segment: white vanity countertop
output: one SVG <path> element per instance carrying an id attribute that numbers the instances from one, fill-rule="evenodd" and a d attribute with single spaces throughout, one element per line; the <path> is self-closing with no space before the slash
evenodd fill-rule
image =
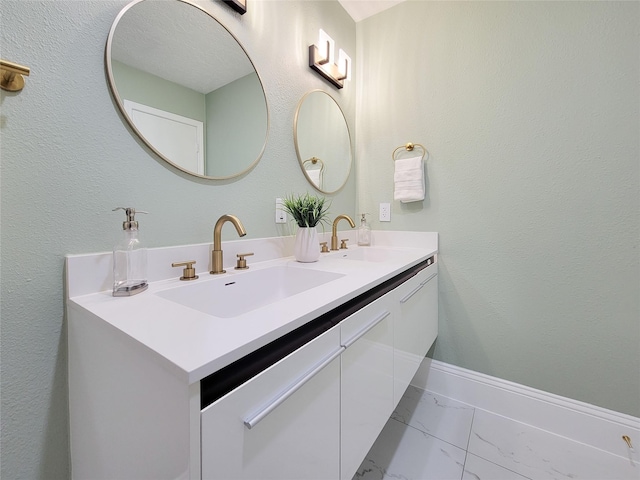
<path id="1" fill-rule="evenodd" d="M 359 248 L 369 248 L 349 245 L 349 250 L 322 254 L 318 263 L 298 263 L 291 257 L 277 258 L 251 263 L 249 270 L 239 272 L 229 267 L 223 276 L 231 281 L 238 276 L 260 269 L 283 265 L 294 268 L 335 272 L 345 276 L 232 318 L 215 317 L 158 296 L 158 292 L 190 283 L 174 278 L 151 282 L 147 291 L 130 297 L 113 297 L 110 290 L 74 296 L 74 287 L 69 288 L 68 309 L 91 314 L 157 354 L 158 361 L 166 362 L 190 384 L 195 382 L 308 322 L 437 253 L 437 234 L 419 234 L 411 232 L 398 242 L 392 242 L 394 235 L 380 235 L 380 242 L 373 248 L 394 249 L 393 260 L 372 262 L 340 258 L 344 252 L 353 252 Z M 221 277 L 198 272 L 200 278 L 192 282 L 207 282 Z M 73 261 L 70 256 L 67 261 L 67 276 L 74 275 Z M 89 256 L 83 256 L 82 261 L 86 262 Z M 417 241 L 406 241 L 407 236 Z"/>

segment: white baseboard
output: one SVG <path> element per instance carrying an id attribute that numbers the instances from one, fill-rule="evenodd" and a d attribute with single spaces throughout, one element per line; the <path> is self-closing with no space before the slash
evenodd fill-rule
<path id="1" fill-rule="evenodd" d="M 520 422 L 524 423 L 625 458 L 631 457 L 637 461 L 640 453 L 640 418 L 631 416 L 525 386 L 427 358 L 423 362 L 412 382 L 414 386 Z M 630 437 L 634 448 L 630 450 L 623 438 L 624 434 Z"/>

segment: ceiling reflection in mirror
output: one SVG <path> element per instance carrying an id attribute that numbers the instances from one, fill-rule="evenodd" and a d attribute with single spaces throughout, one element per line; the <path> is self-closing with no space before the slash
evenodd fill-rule
<path id="1" fill-rule="evenodd" d="M 352 150 L 350 134 L 346 119 L 341 109 L 335 100 L 326 92 L 319 90 L 315 90 L 306 94 L 299 102 L 294 121 L 294 140 L 299 163 L 307 180 L 318 190 L 323 193 L 335 193 L 343 187 L 348 179 L 352 163 Z"/>
<path id="2" fill-rule="evenodd" d="M 160 157 L 185 172 L 205 178 L 226 179 L 244 174 L 260 160 L 265 147 L 268 131 L 268 110 L 262 83 L 249 57 L 233 35 L 207 12 L 197 5 L 181 0 L 160 1 L 137 0 L 125 7 L 116 18 L 109 35 L 106 51 L 106 65 L 111 89 L 118 106 L 135 133 Z"/>

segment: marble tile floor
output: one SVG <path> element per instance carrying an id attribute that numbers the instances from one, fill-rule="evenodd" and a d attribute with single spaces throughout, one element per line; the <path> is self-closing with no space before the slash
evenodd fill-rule
<path id="1" fill-rule="evenodd" d="M 493 480 L 554 479 L 623 480 L 640 479 L 640 465 L 636 462 L 548 432 L 442 396 L 410 386 L 356 474 L 353 480 Z"/>

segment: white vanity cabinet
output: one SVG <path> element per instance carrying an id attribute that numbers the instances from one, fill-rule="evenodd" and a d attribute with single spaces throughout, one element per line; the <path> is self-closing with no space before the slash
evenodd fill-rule
<path id="1" fill-rule="evenodd" d="M 436 337 L 438 332 L 438 287 L 437 264 L 432 264 L 398 287 L 395 292 L 399 307 L 399 314 L 394 317 L 394 408 L 398 403 Z"/>
<path id="2" fill-rule="evenodd" d="M 332 322 L 334 326 L 255 375 L 249 375 L 234 388 L 202 409 L 201 419 L 202 480 L 257 479 L 266 480 L 351 479 L 385 425 L 437 334 L 437 288 L 436 265 L 410 270 L 336 309 L 317 321 Z M 211 377 L 206 383 L 216 386 L 216 380 Z M 224 381 L 226 373 L 220 372 L 219 380 Z"/>
<path id="3" fill-rule="evenodd" d="M 372 445 L 387 421 L 393 409 L 393 322 L 395 304 L 393 291 L 381 297 L 346 319 L 340 324 L 342 344 L 346 349 L 341 358 L 341 480 L 351 480 Z"/>
<path id="4" fill-rule="evenodd" d="M 335 326 L 202 410 L 201 427 L 202 479 L 257 479 L 266 480 L 339 479 L 340 435 L 340 355 L 344 349 L 340 344 L 339 326 Z"/>
<path id="5" fill-rule="evenodd" d="M 170 480 L 232 480 L 236 479 L 285 480 L 350 480 L 384 426 L 437 335 L 437 234 L 401 232 L 388 236 L 402 245 L 387 249 L 352 251 L 353 257 L 327 256 L 324 264 L 288 266 L 343 274 L 335 281 L 261 307 L 234 318 L 216 317 L 163 298 L 158 294 L 169 288 L 185 288 L 176 277 L 152 278 L 147 292 L 129 298 L 113 298 L 104 281 L 111 273 L 111 257 L 107 254 L 73 256 L 67 259 L 70 442 L 73 480 L 148 478 Z M 150 249 L 149 255 L 155 265 L 169 258 L 192 258 L 206 264 L 211 250 L 197 245 L 185 250 Z M 291 259 L 273 259 L 284 267 Z M 244 242 L 236 251 L 247 251 Z"/>

